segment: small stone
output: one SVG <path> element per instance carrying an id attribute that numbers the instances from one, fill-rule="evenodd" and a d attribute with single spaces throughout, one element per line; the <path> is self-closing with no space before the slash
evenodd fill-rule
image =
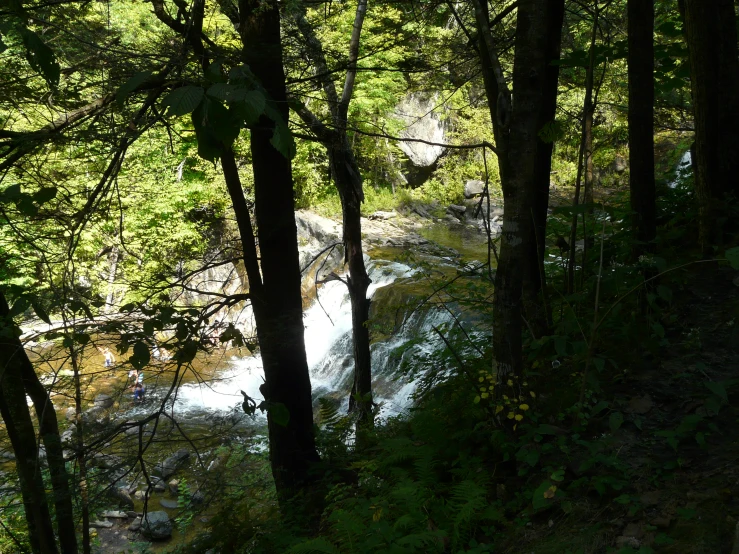
<path id="1" fill-rule="evenodd" d="M 179 482 L 177 479 L 173 479 L 168 483 L 169 489 L 171 494 L 176 495 L 178 494 L 179 490 Z"/>
<path id="2" fill-rule="evenodd" d="M 170 499 L 162 498 L 158 501 L 162 506 L 168 509 L 177 509 L 179 506 L 178 501 Z"/>
<path id="3" fill-rule="evenodd" d="M 136 517 L 130 525 L 129 524 L 128 530 L 134 532 L 139 531 L 141 527 L 141 518 L 137 517 Z"/>
<path id="4" fill-rule="evenodd" d="M 158 493 L 164 492 L 166 491 L 166 487 L 162 482 L 158 482 L 157 484 L 153 486 L 154 493 L 155 492 L 160 492 Z"/>
<path id="5" fill-rule="evenodd" d="M 108 521 L 95 521 L 90 523 L 90 526 L 94 528 L 109 528 L 113 527 L 113 523 Z"/>
<path id="6" fill-rule="evenodd" d="M 107 518 L 123 519 L 128 518 L 128 516 L 126 512 L 118 511 L 106 511 L 102 513 L 102 517 Z"/>
<path id="7" fill-rule="evenodd" d="M 126 514 L 129 518 L 134 518 L 134 519 L 138 517 L 138 513 L 134 511 L 127 511 Z"/>

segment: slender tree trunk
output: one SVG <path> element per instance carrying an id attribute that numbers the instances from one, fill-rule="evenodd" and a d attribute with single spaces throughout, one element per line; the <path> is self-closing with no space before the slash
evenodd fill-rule
<path id="1" fill-rule="evenodd" d="M 592 120 L 595 62 L 595 51 L 597 35 L 599 11 L 596 5 L 589 49 L 589 62 L 586 71 L 585 94 L 583 106 L 582 132 L 575 191 L 573 203 L 574 210 L 572 218 L 570 237 L 570 247 L 567 276 L 568 280 L 568 293 L 574 292 L 575 286 L 575 273 L 577 232 L 580 198 L 581 186 L 583 174 L 587 172 L 587 163 L 586 158 L 588 150 L 592 151 Z M 592 189 L 589 201 L 586 190 L 584 202 L 592 201 Z"/>
<path id="2" fill-rule="evenodd" d="M 693 161 L 696 187 L 700 211 L 700 237 L 704 250 L 713 245 L 722 243 L 728 222 L 727 200 L 739 197 L 739 155 L 739 60 L 734 3 L 730 0 L 683 0 L 681 7 L 684 11 L 685 33 L 689 51 L 694 116 L 695 120 L 695 157 Z"/>
<path id="3" fill-rule="evenodd" d="M 87 470 L 84 445 L 85 429 L 86 422 L 82 418 L 82 390 L 80 369 L 78 363 L 78 354 L 73 343 L 69 350 L 72 367 L 75 390 L 75 394 L 74 398 L 75 402 L 76 426 L 76 458 L 79 474 L 80 503 L 81 507 L 82 529 L 82 546 L 83 554 L 90 554 L 91 550 L 90 526 L 89 493 Z"/>
<path id="4" fill-rule="evenodd" d="M 537 154 L 535 172 L 535 203 L 531 214 L 534 224 L 535 248 L 530 251 L 524 282 L 524 310 L 537 336 L 547 335 L 551 326 L 551 306 L 547 295 L 544 262 L 551 173 L 551 165 L 554 141 L 545 141 L 540 138 L 537 142 Z M 555 121 L 556 113 L 559 72 L 559 64 L 552 63 L 560 59 L 562 30 L 564 15 L 564 2 L 553 2 L 550 6 L 547 35 L 547 55 L 548 62 L 545 72 L 545 80 L 541 108 L 538 125 L 540 129 Z"/>
<path id="5" fill-rule="evenodd" d="M 584 150 L 584 203 L 588 205 L 587 212 L 592 215 L 592 205 L 594 202 L 594 192 L 593 188 L 594 174 L 593 149 L 593 123 L 595 108 L 591 97 L 591 100 L 585 111 L 584 116 L 583 128 L 585 149 Z M 590 80 L 591 84 L 591 95 L 593 86 L 592 83 L 594 70 L 591 70 Z"/>
<path id="6" fill-rule="evenodd" d="M 16 470 L 19 480 L 32 551 L 41 554 L 54 554 L 58 552 L 43 480 L 35 429 L 26 400 L 26 394 L 18 354 L 22 347 L 15 333 L 16 329 L 9 317 L 8 305 L 4 297 L 0 294 L 0 412 L 16 458 Z"/>
<path id="7" fill-rule="evenodd" d="M 654 18 L 654 0 L 628 0 L 627 6 L 628 28 L 628 82 L 629 106 L 628 117 L 630 176 L 629 180 L 632 217 L 632 230 L 635 241 L 633 249 L 634 257 L 653 249 L 652 243 L 656 235 L 656 204 L 654 150 L 654 45 L 653 40 Z"/>
<path id="8" fill-rule="evenodd" d="M 513 103 L 494 47 L 486 2 L 475 0 L 474 4 L 483 74 L 494 130 L 504 201 L 504 213 L 498 266 L 495 279 L 495 294 L 493 331 L 494 368 L 500 378 L 510 373 L 521 375 L 523 368 L 522 342 L 524 281 L 532 278 L 539 256 L 536 227 L 540 225 L 542 205 L 541 194 L 542 163 L 539 133 L 547 115 L 551 115 L 551 93 L 553 77 L 549 67 L 554 47 L 560 40 L 551 34 L 561 34 L 561 27 L 563 4 L 560 0 L 521 0 L 518 4 L 513 76 Z"/>
<path id="9" fill-rule="evenodd" d="M 355 366 L 353 385 L 349 403 L 350 412 L 356 412 L 360 425 L 370 424 L 372 420 L 373 401 L 372 396 L 370 343 L 368 326 L 370 301 L 367 297 L 367 292 L 370 282 L 365 266 L 362 246 L 360 200 L 357 190 L 361 190 L 362 182 L 358 168 L 345 133 L 341 133 L 342 139 L 339 144 L 329 148 L 329 156 L 334 180 L 342 201 L 343 229 L 343 236 L 349 270 L 348 284 L 352 310 L 352 331 Z"/>
<path id="10" fill-rule="evenodd" d="M 342 92 L 339 96 L 327 65 L 322 45 L 303 12 L 298 14 L 297 23 L 306 40 L 310 55 L 316 66 L 317 77 L 326 95 L 333 125 L 332 129 L 321 121 L 305 106 L 298 107 L 297 113 L 312 130 L 327 149 L 332 175 L 342 203 L 343 233 L 346 261 L 349 267 L 349 276 L 347 280 L 352 308 L 352 332 L 355 367 L 353 384 L 349 402 L 349 411 L 356 413 L 359 427 L 373 424 L 373 413 L 371 359 L 368 323 L 370 300 L 366 297 L 370 281 L 365 267 L 361 231 L 361 203 L 364 199 L 361 174 L 347 137 L 348 109 L 353 93 L 361 33 L 367 7 L 367 0 L 358 0 L 349 48 L 348 66 Z"/>

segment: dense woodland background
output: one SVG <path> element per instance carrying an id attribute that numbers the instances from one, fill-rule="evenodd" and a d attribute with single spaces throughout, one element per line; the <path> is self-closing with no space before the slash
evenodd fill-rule
<path id="1" fill-rule="evenodd" d="M 0 432 L 0 552 L 115 552 L 537 552 L 738 552 L 739 482 L 736 420 L 738 288 L 739 63 L 736 4 L 728 0 L 309 1 L 185 0 L 5 1 L 0 8 Z M 315 399 L 306 349 L 304 314 L 338 280 L 351 304 L 351 376 L 338 390 Z M 265 382 L 229 415 L 199 427 L 176 416 L 173 405 L 183 386 L 221 380 L 217 359 L 260 358 Z M 413 268 L 382 296 L 369 297 L 378 259 Z M 377 391 L 399 387 L 414 384 L 413 403 L 389 417 Z M 140 369 L 159 392 L 132 410 L 127 371 Z M 402 332 L 408 341 L 383 359 L 396 380 L 376 374 L 377 344 Z M 298 230 L 325 217 L 342 223 L 335 244 Z M 443 325 L 414 326 L 414 315 L 434 311 L 446 313 Z M 437 345 L 408 361 L 401 353 L 428 339 Z M 102 366 L 104 347 L 114 353 L 115 371 Z"/>

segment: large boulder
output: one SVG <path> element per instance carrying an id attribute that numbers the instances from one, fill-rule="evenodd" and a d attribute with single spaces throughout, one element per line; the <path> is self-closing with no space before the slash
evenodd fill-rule
<path id="1" fill-rule="evenodd" d="M 127 488 L 120 488 L 114 484 L 108 491 L 108 496 L 112 499 L 118 501 L 119 505 L 132 510 L 134 507 L 134 502 L 132 498 L 126 489 Z"/>
<path id="2" fill-rule="evenodd" d="M 443 112 L 439 109 L 442 105 L 438 93 L 413 92 L 405 96 L 395 109 L 394 116 L 403 123 L 403 128 L 400 133 L 400 137 L 404 139 L 417 139 L 399 142 L 398 146 L 408 158 L 408 163 L 404 164 L 405 178 L 409 185 L 414 188 L 421 185 L 430 177 L 437 166 L 440 158 L 446 153 L 446 149 L 443 145 L 446 141 L 447 124 Z"/>
<path id="3" fill-rule="evenodd" d="M 464 193 L 465 198 L 473 198 L 477 196 L 481 196 L 484 192 L 485 188 L 485 182 L 478 180 L 468 180 L 465 182 Z"/>
<path id="4" fill-rule="evenodd" d="M 178 470 L 186 466 L 190 457 L 190 452 L 186 449 L 180 449 L 162 463 L 155 466 L 153 473 L 165 480 L 174 474 Z"/>
<path id="5" fill-rule="evenodd" d="M 111 408 L 114 404 L 114 400 L 111 396 L 104 394 L 100 394 L 95 397 L 93 402 L 95 407 L 99 407 L 103 409 L 107 409 Z"/>
<path id="6" fill-rule="evenodd" d="M 141 524 L 141 531 L 144 536 L 152 540 L 162 540 L 170 538 L 172 534 L 173 526 L 168 514 L 162 510 L 160 511 L 154 511 L 146 513 L 142 519 Z"/>

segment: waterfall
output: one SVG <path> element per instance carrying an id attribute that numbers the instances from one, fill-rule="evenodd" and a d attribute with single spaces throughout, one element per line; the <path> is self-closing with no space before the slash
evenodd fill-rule
<path id="1" fill-rule="evenodd" d="M 318 289 L 317 299 L 304 315 L 306 353 L 309 365 L 314 399 L 322 396 L 333 395 L 341 399 L 346 409 L 354 365 L 352 347 L 351 306 L 346 284 L 336 279 L 326 283 Z M 392 381 L 396 376 L 394 370 L 405 360 L 412 360 L 414 356 L 429 353 L 440 346 L 441 341 L 430 333 L 434 326 L 449 321 L 450 317 L 446 312 L 431 308 L 414 312 L 400 330 L 387 339 L 375 342 L 371 347 L 375 400 L 382 404 L 381 417 L 399 413 L 407 407 L 415 387 L 413 382 Z M 239 406 L 243 400 L 240 390 L 259 402 L 263 399 L 258 387 L 263 383 L 263 369 L 259 355 L 228 360 L 227 367 L 215 381 L 199 384 L 183 384 L 177 393 L 174 408 L 176 412 L 193 416 L 228 412 Z M 367 259 L 369 277 L 373 280 L 368 291 L 370 299 L 379 288 L 390 286 L 397 280 L 411 276 L 414 270 L 400 263 Z M 427 340 L 415 341 L 419 336 L 427 336 Z M 402 348 L 413 340 L 413 345 Z"/>

